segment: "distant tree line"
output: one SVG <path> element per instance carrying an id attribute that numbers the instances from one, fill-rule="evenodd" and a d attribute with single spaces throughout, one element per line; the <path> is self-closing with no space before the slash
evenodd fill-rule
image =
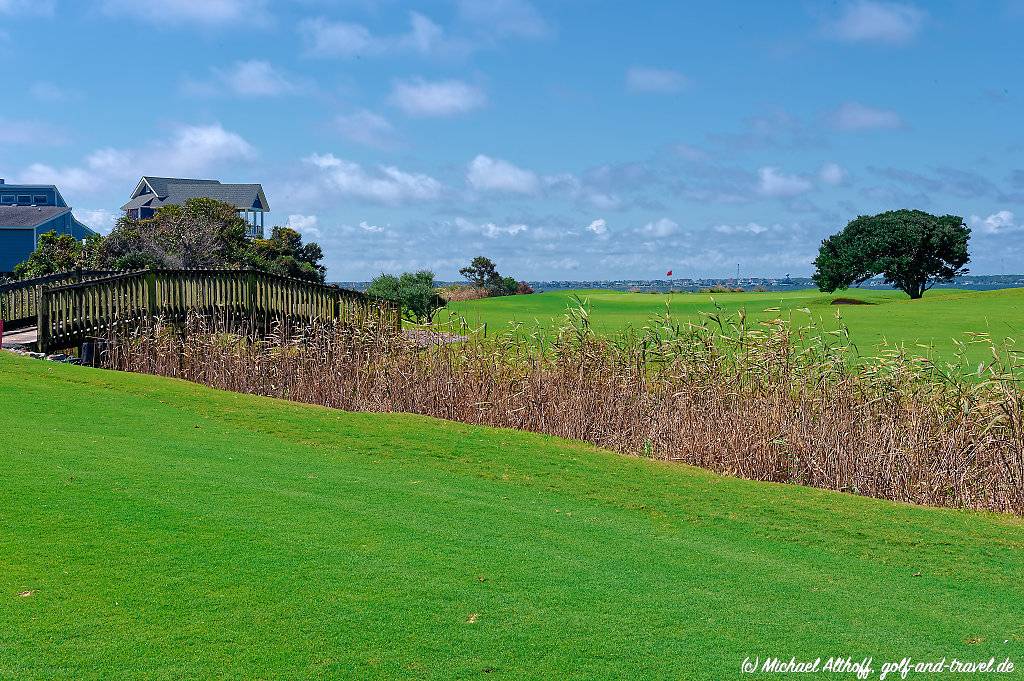
<path id="1" fill-rule="evenodd" d="M 166 205 L 159 208 L 152 217 L 141 219 L 121 217 L 108 236 L 91 236 L 82 243 L 69 235 L 52 232 L 41 235 L 36 249 L 27 260 L 16 266 L 14 273 L 19 278 L 29 278 L 78 268 L 93 269 L 133 270 L 155 267 L 174 269 L 252 267 L 268 272 L 319 282 L 324 280 L 326 269 L 321 263 L 324 254 L 317 243 L 304 243 L 301 234 L 287 227 L 273 227 L 268 239 L 246 239 L 246 223 L 232 205 L 207 198 L 192 198 L 179 205 Z"/>

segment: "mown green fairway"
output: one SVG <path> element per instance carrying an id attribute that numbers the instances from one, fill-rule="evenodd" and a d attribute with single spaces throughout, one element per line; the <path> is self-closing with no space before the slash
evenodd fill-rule
<path id="1" fill-rule="evenodd" d="M 939 356 L 951 360 L 955 346 L 952 339 L 969 340 L 967 332 L 987 332 L 997 340 L 1008 336 L 1024 343 L 1024 289 L 1006 289 L 984 292 L 943 289 L 929 291 L 922 300 L 912 301 L 902 292 L 851 290 L 828 296 L 815 290 L 784 292 L 704 294 L 695 293 L 659 294 L 636 294 L 603 290 L 563 291 L 453 303 L 438 316 L 443 321 L 451 314 L 463 316 L 472 327 L 487 323 L 489 332 L 509 327 L 510 322 L 521 322 L 526 329 L 540 327 L 549 330 L 559 325 L 568 306 L 580 299 L 589 302 L 591 323 L 598 333 L 612 333 L 630 326 L 639 330 L 656 315 L 665 313 L 667 303 L 677 321 L 697 320 L 701 312 L 714 313 L 718 304 L 727 315 L 744 309 L 752 319 L 774 318 L 781 315 L 803 326 L 812 321 L 827 329 L 836 329 L 838 310 L 861 354 L 875 354 L 881 342 L 900 343 L 923 355 L 927 350 L 916 345 L 934 346 Z M 861 300 L 867 305 L 832 305 L 835 298 Z M 991 357 L 980 345 L 971 352 L 971 359 Z M 777 307 L 782 311 L 765 311 Z"/>
<path id="2" fill-rule="evenodd" d="M 745 656 L 874 656 L 875 676 L 885 659 L 1009 658 L 1024 666 L 1024 523 L 1018 518 L 912 507 L 816 490 L 727 479 L 687 467 L 624 457 L 552 438 L 399 415 L 352 414 L 227 393 L 175 381 L 37 362 L 0 353 L 0 676 L 11 678 L 203 678 L 416 677 L 449 678 L 733 678 Z"/>

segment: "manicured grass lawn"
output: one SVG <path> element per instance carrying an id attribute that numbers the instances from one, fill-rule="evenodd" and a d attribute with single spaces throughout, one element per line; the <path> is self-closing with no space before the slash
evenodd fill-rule
<path id="1" fill-rule="evenodd" d="M 559 439 L 400 415 L 353 414 L 221 392 L 181 382 L 27 360 L 0 353 L 0 676 L 15 678 L 306 678 L 310 677 L 557 678 L 733 678 L 744 656 L 874 656 L 877 671 L 885 658 L 1008 657 L 1024 665 L 1024 523 L 1018 518 L 912 507 L 816 490 L 735 480 L 678 465 L 628 458 Z"/>
<path id="2" fill-rule="evenodd" d="M 931 290 L 921 300 L 912 301 L 902 292 L 851 289 L 831 296 L 812 290 L 785 292 L 707 294 L 692 293 L 666 294 L 636 294 L 602 290 L 564 291 L 452 303 L 438 318 L 444 321 L 450 313 L 464 316 L 473 327 L 487 322 L 489 332 L 509 327 L 509 321 L 522 322 L 526 328 L 557 328 L 567 308 L 577 297 L 589 302 L 593 328 L 600 333 L 611 333 L 629 326 L 640 330 L 654 315 L 664 313 L 668 302 L 676 320 L 697 319 L 700 312 L 714 312 L 716 303 L 729 314 L 744 309 L 754 319 L 775 318 L 781 314 L 799 324 L 806 324 L 812 319 L 826 329 L 835 329 L 837 309 L 850 331 L 853 340 L 862 354 L 874 354 L 883 340 L 905 344 L 922 355 L 926 350 L 915 345 L 934 345 L 939 356 L 952 359 L 955 346 L 952 339 L 969 340 L 965 332 L 987 332 L 997 339 L 1010 336 L 1024 343 L 1024 289 L 1006 289 L 993 291 Z M 832 305 L 835 298 L 855 299 L 870 303 L 866 305 Z M 970 353 L 974 361 L 990 358 L 990 354 L 979 346 Z M 781 312 L 764 312 L 770 308 L 781 308 Z M 798 312 L 806 307 L 811 313 Z"/>

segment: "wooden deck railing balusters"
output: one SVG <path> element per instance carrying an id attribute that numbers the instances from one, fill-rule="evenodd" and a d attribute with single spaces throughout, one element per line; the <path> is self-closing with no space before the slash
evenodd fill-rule
<path id="1" fill-rule="evenodd" d="M 38 345 L 44 352 L 56 348 L 70 348 L 114 330 L 158 318 L 181 324 L 192 311 L 208 316 L 248 322 L 253 328 L 268 331 L 278 322 L 306 324 L 317 320 L 363 325 L 373 318 L 399 332 L 400 312 L 394 303 L 336 287 L 253 270 L 147 270 L 105 276 L 92 272 L 52 278 L 49 282 L 0 290 L 0 313 L 6 316 L 22 315 L 30 308 L 38 327 Z"/>

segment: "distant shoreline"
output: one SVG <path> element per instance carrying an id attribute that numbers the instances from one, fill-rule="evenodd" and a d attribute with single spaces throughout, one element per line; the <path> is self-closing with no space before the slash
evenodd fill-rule
<path id="1" fill-rule="evenodd" d="M 716 286 L 725 286 L 752 291 L 756 289 L 771 291 L 789 291 L 816 288 L 812 280 L 805 277 L 781 278 L 742 277 L 738 278 L 679 278 L 655 280 L 537 280 L 528 282 L 537 292 L 582 289 L 599 289 L 619 291 L 654 292 L 684 291 L 695 292 Z M 1024 288 L 1024 274 L 1007 275 L 973 275 L 959 277 L 949 284 L 936 284 L 935 289 L 994 290 L 1008 288 Z M 333 283 L 346 288 L 363 291 L 368 288 L 370 281 L 333 281 Z M 879 280 L 872 280 L 856 288 L 867 290 L 893 290 L 893 286 L 887 286 Z M 437 281 L 439 286 L 463 283 Z"/>

